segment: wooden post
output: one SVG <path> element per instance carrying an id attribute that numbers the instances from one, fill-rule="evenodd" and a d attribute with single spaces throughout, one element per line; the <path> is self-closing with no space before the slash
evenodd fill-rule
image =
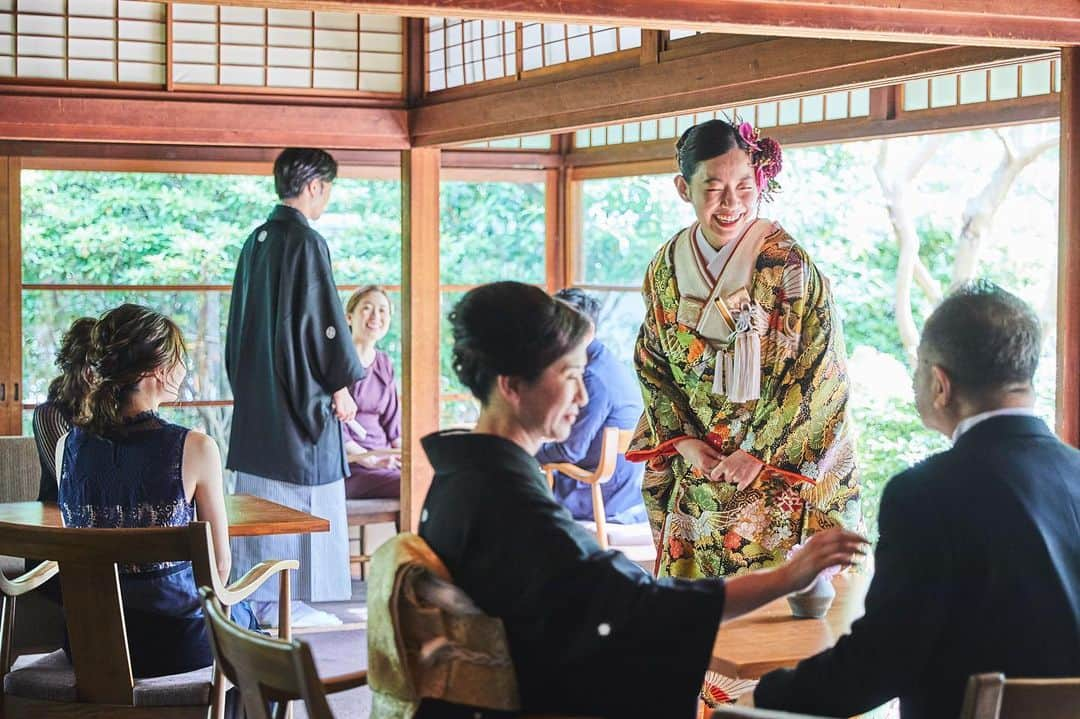
<path id="1" fill-rule="evenodd" d="M 440 315 L 439 226 L 440 149 L 416 148 L 401 152 L 402 192 L 402 275 L 403 453 L 401 530 L 417 531 L 422 506 L 433 475 L 432 469 L 421 447 L 420 438 L 439 429 L 440 361 L 439 353 Z"/>
<path id="2" fill-rule="evenodd" d="M 410 107 L 416 106 L 423 100 L 426 89 L 425 23 L 423 18 L 405 18 L 406 49 L 406 83 L 405 92 L 406 104 Z"/>
<path id="3" fill-rule="evenodd" d="M 22 417 L 21 406 L 23 398 L 21 365 L 22 355 L 21 324 L 21 241 L 20 237 L 21 207 L 20 158 L 0 156 L 0 309 L 0 394 L 0 435 L 22 435 Z"/>
<path id="4" fill-rule="evenodd" d="M 1060 133 L 1060 210 L 1057 333 L 1057 430 L 1062 440 L 1080 448 L 1080 47 L 1067 47 L 1062 49 Z"/>
<path id="5" fill-rule="evenodd" d="M 565 272 L 565 234 L 563 230 L 563 213 L 564 209 L 562 176 L 564 171 L 560 168 L 553 168 L 545 171 L 545 219 L 546 253 L 545 267 L 546 273 L 546 291 L 553 293 L 568 286 Z"/>

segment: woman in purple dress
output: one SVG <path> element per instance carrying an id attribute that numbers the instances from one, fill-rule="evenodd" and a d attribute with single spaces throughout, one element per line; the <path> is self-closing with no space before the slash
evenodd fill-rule
<path id="1" fill-rule="evenodd" d="M 356 350 L 368 373 L 350 388 L 357 407 L 355 419 L 343 424 L 346 453 L 349 461 L 350 475 L 346 480 L 346 494 L 348 498 L 396 498 L 400 496 L 400 452 L 394 452 L 401 448 L 400 407 L 393 369 L 389 356 L 376 348 L 376 343 L 388 333 L 392 310 L 388 295 L 382 287 L 370 284 L 355 291 L 346 303 L 346 313 Z"/>

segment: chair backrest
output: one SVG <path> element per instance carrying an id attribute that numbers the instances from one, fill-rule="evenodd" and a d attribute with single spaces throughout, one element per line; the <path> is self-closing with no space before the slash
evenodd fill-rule
<path id="1" fill-rule="evenodd" d="M 1080 677 L 1066 678 L 1027 678 L 1007 679 L 1000 673 L 976 674 L 969 678 L 960 719 L 1075 719 L 1080 711 Z"/>
<path id="2" fill-rule="evenodd" d="M 283 715 L 287 701 L 302 699 L 306 704 L 308 716 L 312 719 L 333 719 L 324 688 L 317 674 L 312 654 L 307 644 L 296 640 L 288 641 L 269 637 L 240 627 L 231 621 L 212 591 L 205 587 L 200 587 L 201 602 L 208 627 L 214 657 L 223 674 L 237 687 L 242 698 L 246 717 L 253 719 L 270 719 L 269 703 L 279 702 L 278 716 Z"/>
<path id="3" fill-rule="evenodd" d="M 34 438 L 30 436 L 0 436 L 0 502 L 32 501 L 37 499 L 41 475 L 41 467 Z"/>
<path id="4" fill-rule="evenodd" d="M 194 522 L 184 527 L 120 529 L 52 528 L 0 522 L 0 545 L 14 555 L 52 559 L 58 563 L 64 602 L 64 611 L 79 701 L 104 704 L 132 705 L 134 685 L 123 616 L 117 564 L 175 561 L 191 561 L 196 581 L 219 590 L 223 587 L 216 570 L 208 522 Z M 11 604 L 5 601 L 5 614 Z"/>
<path id="5" fill-rule="evenodd" d="M 615 427 L 604 427 L 602 435 L 600 461 L 594 474 L 597 482 L 602 483 L 607 481 L 614 475 L 619 455 L 625 454 L 629 447 L 634 433 L 634 429 L 622 429 Z"/>

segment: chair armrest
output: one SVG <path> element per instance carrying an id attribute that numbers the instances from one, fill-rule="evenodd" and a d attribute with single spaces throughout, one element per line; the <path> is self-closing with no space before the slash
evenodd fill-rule
<path id="1" fill-rule="evenodd" d="M 226 606 L 231 606 L 251 595 L 270 578 L 279 572 L 299 569 L 299 560 L 289 560 L 266 560 L 257 564 L 235 582 L 227 587 L 218 596 L 219 601 Z"/>
<path id="2" fill-rule="evenodd" d="M 0 573 L 0 589 L 4 595 L 15 597 L 25 594 L 41 586 L 58 573 L 58 564 L 54 561 L 46 561 L 26 573 L 9 580 Z"/>
<path id="3" fill-rule="evenodd" d="M 560 462 L 556 463 L 546 464 L 541 467 L 546 471 L 551 470 L 557 471 L 577 481 L 592 484 L 596 482 L 597 478 L 594 472 L 590 472 L 572 464 Z"/>
<path id="4" fill-rule="evenodd" d="M 368 683 L 366 670 L 327 678 L 321 681 L 327 694 L 335 693 L 364 686 Z"/>

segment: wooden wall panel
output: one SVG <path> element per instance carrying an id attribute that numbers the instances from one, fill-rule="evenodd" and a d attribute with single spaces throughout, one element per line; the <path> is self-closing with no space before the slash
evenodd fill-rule
<path id="1" fill-rule="evenodd" d="M 227 99 L 220 102 L 187 101 L 170 98 L 87 96 L 21 94 L 16 88 L 0 88 L 0 140 L 142 143 L 167 143 L 192 145 L 278 147 L 292 146 L 365 149 L 403 149 L 409 146 L 405 111 L 400 109 L 340 106 L 319 106 L 314 104 L 243 102 Z"/>
<path id="2" fill-rule="evenodd" d="M 421 447 L 420 438 L 439 429 L 440 359 L 439 355 L 440 307 L 439 245 L 439 197 L 440 151 L 436 149 L 414 149 L 401 153 L 402 207 L 402 334 L 403 415 L 402 531 L 416 531 L 424 499 L 432 478 L 432 469 Z"/>
<path id="3" fill-rule="evenodd" d="M 1057 329 L 1058 357 L 1057 388 L 1057 428 L 1062 440 L 1080 448 L 1080 48 L 1073 47 L 1062 50 L 1062 67 L 1060 171 L 1060 214 Z"/>
<path id="4" fill-rule="evenodd" d="M 21 361 L 22 353 L 21 324 L 21 249 L 20 232 L 21 216 L 20 163 L 17 157 L 0 156 L 0 435 L 21 435 L 21 409 L 22 391 Z"/>

